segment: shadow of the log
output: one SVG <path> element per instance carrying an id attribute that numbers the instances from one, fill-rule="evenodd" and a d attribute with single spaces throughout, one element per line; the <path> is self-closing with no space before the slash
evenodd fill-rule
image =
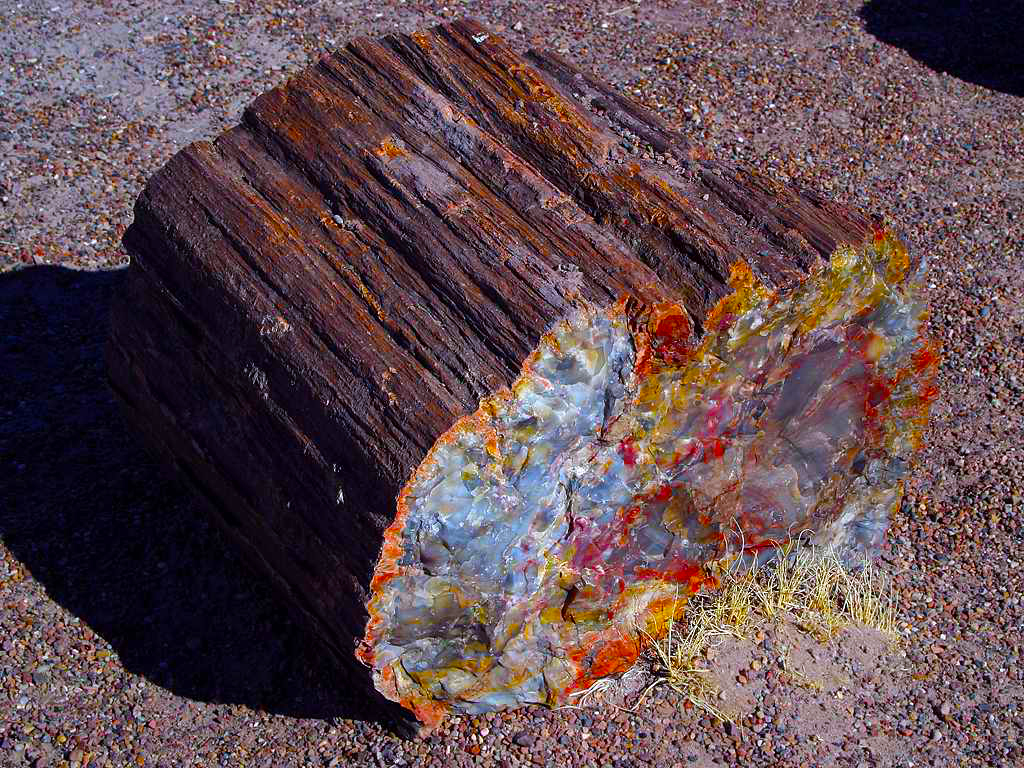
<path id="1" fill-rule="evenodd" d="M 338 693 L 366 689 L 343 681 L 259 581 L 251 577 L 208 520 L 198 501 L 158 466 L 131 434 L 106 383 L 104 356 L 110 302 L 122 276 L 119 272 L 84 272 L 43 265 L 0 277 L 0 537 L 51 597 L 110 643 L 126 668 L 179 695 L 200 701 L 234 703 L 294 717 L 347 718 L 379 722 L 400 732 L 404 726 L 372 695 Z"/>
<path id="2" fill-rule="evenodd" d="M 951 0 L 944 2 L 929 0 L 868 0 L 860 11 L 868 32 L 883 42 L 902 48 L 915 59 L 935 70 L 984 87 L 1018 96 L 1024 95 L 1024 8 L 1019 0 Z"/>

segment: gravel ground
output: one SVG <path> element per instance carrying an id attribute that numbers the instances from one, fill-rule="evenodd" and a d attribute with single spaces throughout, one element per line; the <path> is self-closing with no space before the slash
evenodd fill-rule
<path id="1" fill-rule="evenodd" d="M 0 764 L 101 766 L 478 765 L 680 766 L 743 765 L 1024 765 L 1024 612 L 1020 541 L 1024 516 L 1024 306 L 1024 75 L 1020 2 L 813 2 L 573 0 L 566 2 L 331 2 L 7 0 L 0 9 L 0 670 Z M 189 140 L 213 135 L 236 120 L 242 105 L 325 49 L 356 35 L 412 28 L 463 15 L 477 16 L 519 45 L 559 48 L 660 112 L 720 155 L 748 161 L 888 216 L 914 250 L 929 257 L 934 333 L 945 345 L 940 401 L 909 497 L 895 522 L 883 566 L 897 583 L 906 643 L 890 655 L 868 634 L 852 633 L 830 646 L 814 646 L 782 626 L 744 648 L 725 649 L 716 662 L 729 700 L 745 711 L 735 726 L 716 725 L 665 693 L 648 700 L 640 712 L 531 710 L 452 721 L 428 739 L 404 743 L 364 701 L 352 701 L 261 583 L 254 583 L 206 522 L 198 506 L 141 451 L 104 386 L 102 356 L 107 310 L 125 257 L 118 243 L 143 180 Z M 780 675 L 777 656 L 789 645 L 807 685 Z"/>

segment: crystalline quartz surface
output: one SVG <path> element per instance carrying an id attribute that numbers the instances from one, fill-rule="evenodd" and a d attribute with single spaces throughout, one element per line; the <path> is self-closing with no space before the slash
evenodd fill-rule
<path id="1" fill-rule="evenodd" d="M 558 704 L 601 677 L 622 673 L 638 658 L 641 632 L 657 635 L 687 596 L 714 583 L 707 566 L 731 557 L 756 558 L 797 537 L 835 549 L 851 562 L 874 553 L 882 543 L 890 514 L 901 498 L 903 476 L 926 421 L 937 355 L 922 334 L 926 315 L 902 245 L 881 232 L 863 250 L 840 249 L 827 266 L 781 296 L 763 288 L 744 266 L 733 269 L 732 292 L 707 317 L 704 336 L 694 342 L 687 316 L 677 305 L 646 307 L 628 299 L 608 308 L 583 308 L 545 335 L 513 386 L 494 395 L 440 438 L 404 489 L 373 582 L 370 619 L 360 657 L 373 667 L 377 688 L 431 724 L 451 711 L 475 713 L 531 703 Z"/>

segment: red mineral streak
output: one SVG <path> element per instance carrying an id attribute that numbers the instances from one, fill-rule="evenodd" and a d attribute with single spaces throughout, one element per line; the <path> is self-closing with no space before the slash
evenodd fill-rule
<path id="1" fill-rule="evenodd" d="M 653 373 L 664 368 L 682 365 L 693 353 L 692 340 L 693 326 L 684 308 L 676 303 L 660 303 L 648 306 L 631 297 L 622 297 L 613 311 L 622 313 L 627 319 L 636 344 L 636 372 L 641 375 Z"/>
<path id="2" fill-rule="evenodd" d="M 694 593 L 702 587 L 707 579 L 707 575 L 700 564 L 685 560 L 672 562 L 662 568 L 647 568 L 639 567 L 634 569 L 633 574 L 637 580 L 660 580 L 675 584 L 687 584 L 690 588 L 690 592 Z"/>
<path id="3" fill-rule="evenodd" d="M 761 552 L 778 548 L 783 543 L 775 539 L 764 539 L 764 540 L 747 543 L 743 548 L 744 554 L 751 555 L 759 554 Z"/>
<path id="4" fill-rule="evenodd" d="M 677 365 L 683 363 L 692 351 L 689 343 L 692 327 L 688 317 L 684 314 L 669 314 L 658 320 L 653 334 L 657 342 L 656 353 L 665 362 Z"/>
<path id="5" fill-rule="evenodd" d="M 701 443 L 703 448 L 702 455 L 702 462 L 707 463 L 714 459 L 721 459 L 725 452 L 726 446 L 726 441 L 718 437 L 714 438 L 702 438 Z"/>
<path id="6" fill-rule="evenodd" d="M 919 375 L 923 374 L 928 371 L 937 368 L 940 358 L 937 347 L 934 343 L 929 342 L 923 344 L 920 348 L 913 353 L 912 357 L 914 372 Z"/>
<path id="7" fill-rule="evenodd" d="M 568 656 L 580 674 L 566 689 L 566 693 L 584 690 L 594 682 L 602 678 L 620 674 L 624 672 L 635 663 L 642 649 L 637 639 L 624 637 L 615 633 L 609 632 L 599 638 L 595 638 L 595 642 L 588 648 L 579 647 L 571 649 Z"/>
<path id="8" fill-rule="evenodd" d="M 637 455 L 634 437 L 627 437 L 620 440 L 618 451 L 622 457 L 623 463 L 630 467 L 635 466 Z"/>
<path id="9" fill-rule="evenodd" d="M 869 385 L 867 395 L 867 402 L 869 406 L 874 407 L 880 405 L 883 401 L 888 399 L 891 395 L 890 387 L 880 380 L 875 380 Z"/>

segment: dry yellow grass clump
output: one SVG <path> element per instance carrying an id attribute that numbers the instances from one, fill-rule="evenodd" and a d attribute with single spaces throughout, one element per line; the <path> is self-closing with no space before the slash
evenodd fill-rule
<path id="1" fill-rule="evenodd" d="M 833 551 L 821 551 L 808 546 L 782 548 L 778 557 L 760 567 L 739 569 L 737 559 L 719 568 L 720 589 L 690 597 L 680 619 L 670 621 L 664 638 L 656 639 L 641 628 L 640 633 L 651 647 L 654 679 L 643 694 L 660 685 L 668 685 L 700 709 L 721 720 L 731 719 L 712 704 L 717 693 L 709 669 L 700 665 L 705 652 L 725 637 L 748 638 L 766 623 L 786 620 L 825 643 L 846 626 L 861 626 L 879 630 L 894 642 L 898 637 L 896 622 L 896 600 L 890 585 L 869 561 L 854 570 L 848 570 Z"/>

